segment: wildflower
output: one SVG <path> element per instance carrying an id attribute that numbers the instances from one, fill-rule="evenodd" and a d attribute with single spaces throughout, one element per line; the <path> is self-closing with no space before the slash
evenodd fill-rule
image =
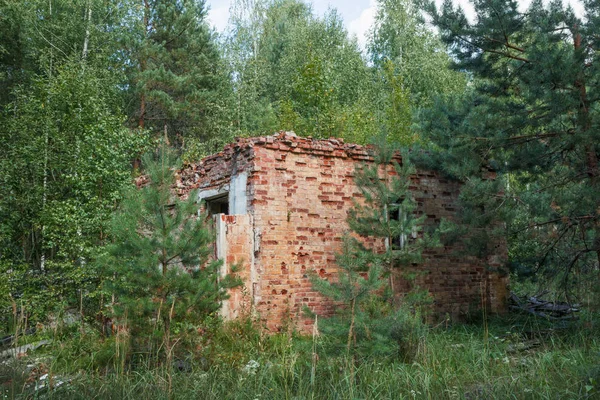
<path id="1" fill-rule="evenodd" d="M 260 365 L 257 361 L 253 360 L 251 360 L 245 365 L 244 370 L 244 372 L 248 374 L 255 374 L 257 369 L 261 366 Z"/>

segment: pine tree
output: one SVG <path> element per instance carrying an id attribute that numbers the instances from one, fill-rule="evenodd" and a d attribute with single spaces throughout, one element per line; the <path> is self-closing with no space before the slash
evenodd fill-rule
<path id="1" fill-rule="evenodd" d="M 321 279 L 315 276 L 312 280 L 313 287 L 323 295 L 346 306 L 337 315 L 325 321 L 321 320 L 320 328 L 323 332 L 336 338 L 336 342 L 345 346 L 347 356 L 354 356 L 357 350 L 357 345 L 362 344 L 362 339 L 370 339 L 368 332 L 372 319 L 366 310 L 367 303 L 377 297 L 377 292 L 384 286 L 385 282 L 382 278 L 383 270 L 377 258 L 372 257 L 372 252 L 367 250 L 354 238 L 347 236 L 344 241 L 342 252 L 335 258 L 339 269 L 337 281 L 331 282 L 326 279 Z"/>
<path id="2" fill-rule="evenodd" d="M 112 233 L 114 242 L 107 250 L 107 255 L 102 261 L 109 290 L 115 295 L 114 314 L 121 323 L 127 323 L 135 336 L 148 339 L 157 329 L 162 332 L 167 352 L 171 350 L 171 334 L 185 323 L 196 325 L 205 317 L 217 311 L 227 295 L 225 289 L 235 281 L 228 276 L 221 280 L 218 273 L 220 264 L 219 260 L 209 261 L 214 238 L 210 228 L 201 215 L 193 193 L 185 200 L 178 199 L 173 194 L 175 156 L 162 144 L 158 156 L 149 153 L 142 159 L 149 182 L 139 190 L 134 188 L 128 194 L 114 219 Z"/>
<path id="3" fill-rule="evenodd" d="M 564 284 L 572 278 L 572 271 L 587 272 L 600 271 L 600 168 L 598 162 L 600 151 L 600 49 L 597 33 L 600 29 L 600 1 L 584 1 L 585 15 L 581 19 L 559 2 L 533 1 L 526 12 L 519 11 L 519 1 L 493 0 L 474 2 L 477 19 L 471 24 L 462 11 L 445 2 L 439 13 L 431 2 L 429 10 L 445 41 L 450 47 L 458 69 L 467 71 L 475 78 L 471 91 L 461 98 L 439 103 L 422 119 L 423 130 L 435 143 L 438 149 L 430 154 L 446 172 L 467 182 L 461 194 L 469 222 L 484 227 L 503 219 L 507 224 L 513 261 L 532 271 L 560 272 Z M 480 171 L 492 168 L 499 174 L 496 180 L 484 180 Z"/>
<path id="4" fill-rule="evenodd" d="M 355 172 L 354 181 L 364 199 L 364 203 L 356 203 L 350 211 L 348 220 L 351 230 L 361 236 L 374 238 L 383 241 L 385 245 L 383 249 L 374 249 L 387 276 L 389 276 L 390 290 L 394 292 L 393 277 L 392 271 L 398 267 L 408 267 L 420 261 L 422 252 L 425 248 L 437 245 L 437 236 L 423 232 L 424 215 L 420 216 L 415 215 L 416 203 L 409 189 L 411 177 L 416 171 L 409 159 L 408 151 L 403 152 L 400 161 L 396 157 L 399 153 L 396 147 L 385 142 L 387 138 L 380 136 L 374 148 L 372 163 L 360 166 Z"/>
<path id="5" fill-rule="evenodd" d="M 229 78 L 225 73 L 215 38 L 206 21 L 206 9 L 203 0 L 162 1 L 156 0 L 146 0 L 135 15 L 134 33 L 126 39 L 129 56 L 134 65 L 130 70 L 131 115 L 137 126 L 151 131 L 158 137 L 166 135 L 171 143 L 179 147 L 184 146 L 187 141 L 206 143 L 217 140 L 208 151 L 214 151 L 218 148 L 219 136 L 225 135 L 227 126 L 222 119 L 225 99 L 230 95 Z"/>
<path id="6" fill-rule="evenodd" d="M 372 163 L 357 167 L 354 176 L 354 181 L 363 197 L 363 202 L 356 202 L 349 214 L 348 222 L 353 235 L 346 237 L 342 251 L 335 259 L 339 268 L 338 280 L 331 282 L 313 276 L 313 284 L 316 290 L 344 306 L 336 316 L 321 321 L 320 327 L 324 332 L 339 338 L 346 336 L 345 346 L 348 355 L 388 355 L 394 352 L 410 358 L 410 351 L 405 346 L 410 345 L 411 340 L 419 335 L 421 324 L 418 307 L 409 309 L 419 304 L 409 304 L 406 297 L 401 301 L 397 301 L 393 283 L 399 272 L 406 279 L 411 279 L 410 268 L 421 259 L 421 253 L 425 248 L 437 245 L 437 235 L 423 232 L 424 217 L 415 215 L 416 203 L 409 189 L 410 177 L 415 171 L 405 151 L 400 161 L 397 157 L 398 153 L 393 146 L 388 145 L 386 137 L 382 136 L 374 147 Z M 371 240 L 370 247 L 355 237 Z M 424 295 L 415 288 L 413 295 Z"/>

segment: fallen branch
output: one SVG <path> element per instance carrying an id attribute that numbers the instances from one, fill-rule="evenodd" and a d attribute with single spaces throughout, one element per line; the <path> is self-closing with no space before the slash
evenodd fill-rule
<path id="1" fill-rule="evenodd" d="M 509 298 L 509 308 L 550 320 L 574 320 L 578 318 L 575 314 L 580 311 L 579 305 L 575 304 L 571 304 L 564 302 L 556 302 L 540 299 L 539 296 L 521 297 L 517 296 L 514 292 L 511 292 Z"/>

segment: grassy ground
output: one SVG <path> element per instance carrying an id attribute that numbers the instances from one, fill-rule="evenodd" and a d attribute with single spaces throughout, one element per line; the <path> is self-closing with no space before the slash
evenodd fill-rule
<path id="1" fill-rule="evenodd" d="M 333 354 L 327 350 L 326 338 L 299 337 L 290 334 L 262 335 L 249 324 L 239 323 L 223 328 L 197 351 L 196 357 L 174 362 L 177 368 L 166 368 L 167 363 L 151 367 L 138 362 L 135 368 L 124 368 L 115 350 L 118 342 L 113 339 L 101 342 L 92 334 L 63 336 L 51 346 L 0 368 L 0 398 L 105 399 L 402 399 L 585 399 L 600 398 L 600 338 L 596 333 L 600 327 L 590 319 L 584 319 L 570 327 L 558 329 L 539 321 L 515 319 L 431 329 L 419 339 L 411 362 L 401 362 L 394 354 L 386 358 L 349 360 L 344 354 Z M 46 385 L 54 386 L 61 381 L 67 382 L 54 389 L 35 390 L 35 386 Z M 38 379 L 48 373 L 45 380 Z"/>

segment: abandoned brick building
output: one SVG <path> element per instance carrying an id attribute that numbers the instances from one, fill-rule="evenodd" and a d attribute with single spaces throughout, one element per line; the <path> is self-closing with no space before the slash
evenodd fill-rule
<path id="1" fill-rule="evenodd" d="M 343 234 L 348 231 L 347 214 L 359 192 L 352 179 L 357 163 L 370 161 L 366 147 L 345 143 L 340 139 L 319 140 L 299 137 L 292 133 L 282 132 L 273 136 L 238 139 L 223 150 L 183 169 L 178 184 L 179 193 L 184 195 L 193 189 L 198 189 L 199 200 L 204 200 L 207 210 L 214 215 L 216 226 L 216 256 L 224 260 L 222 273 L 227 273 L 232 264 L 240 266 L 238 274 L 244 281 L 243 288 L 234 290 L 222 308 L 225 318 L 234 318 L 245 310 L 255 311 L 270 330 L 276 330 L 290 321 L 302 330 L 312 323 L 304 317 L 303 309 L 305 305 L 319 314 L 330 314 L 334 305 L 312 289 L 307 272 L 314 271 L 325 277 L 336 277 L 335 253 L 340 251 Z M 429 290 L 433 297 L 435 312 L 458 317 L 485 302 L 491 312 L 503 311 L 507 291 L 507 278 L 493 272 L 493 267 L 500 267 L 506 259 L 506 247 L 500 244 L 495 255 L 482 259 L 471 256 L 458 256 L 451 246 L 428 250 L 424 253 L 417 284 Z M 411 189 L 418 204 L 417 212 L 426 214 L 429 224 L 454 216 L 460 183 L 445 179 L 434 171 L 418 171 L 411 181 Z M 406 290 L 406 284 L 399 273 L 394 287 Z"/>

